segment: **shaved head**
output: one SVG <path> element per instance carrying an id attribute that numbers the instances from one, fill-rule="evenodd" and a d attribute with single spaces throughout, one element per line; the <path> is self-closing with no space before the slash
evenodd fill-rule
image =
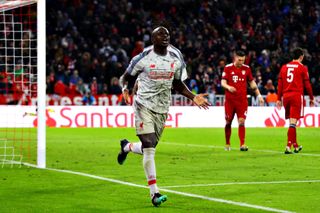
<path id="1" fill-rule="evenodd" d="M 152 35 L 153 35 L 159 31 L 161 29 L 162 29 L 168 32 L 169 33 L 168 29 L 162 26 L 160 26 L 156 28 L 152 31 Z"/>
<path id="2" fill-rule="evenodd" d="M 156 28 L 152 31 L 152 37 L 151 39 L 153 44 L 155 48 L 159 52 L 166 52 L 166 49 L 170 42 L 170 35 L 168 29 L 162 26 L 160 26 Z"/>

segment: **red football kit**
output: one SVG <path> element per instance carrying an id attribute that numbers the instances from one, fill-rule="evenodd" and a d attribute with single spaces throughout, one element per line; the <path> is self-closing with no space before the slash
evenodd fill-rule
<path id="1" fill-rule="evenodd" d="M 253 79 L 251 70 L 249 66 L 244 64 L 238 68 L 233 63 L 225 66 L 222 76 L 222 79 L 226 80 L 228 85 L 233 87 L 237 90 L 232 93 L 225 89 L 225 112 L 226 120 L 231 121 L 236 113 L 238 118 L 246 118 L 247 108 L 248 108 L 247 93 L 247 86 L 248 82 L 252 81 Z"/>
<path id="2" fill-rule="evenodd" d="M 308 71 L 307 67 L 297 61 L 293 61 L 289 63 L 282 66 L 278 79 L 278 101 L 283 97 L 283 105 L 285 109 L 285 115 L 286 119 L 291 118 L 300 119 L 303 115 L 303 103 L 304 87 L 311 99 L 313 99 L 312 88 L 309 79 Z"/>

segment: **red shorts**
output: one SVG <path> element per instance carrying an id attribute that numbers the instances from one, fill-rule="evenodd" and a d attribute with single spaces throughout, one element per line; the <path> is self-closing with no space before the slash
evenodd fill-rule
<path id="1" fill-rule="evenodd" d="M 283 99 L 283 105 L 285 109 L 285 118 L 287 119 L 291 118 L 300 119 L 304 114 L 303 100 L 303 96 L 299 94 L 284 94 Z"/>
<path id="2" fill-rule="evenodd" d="M 247 119 L 246 118 L 247 110 L 248 106 L 248 102 L 247 99 L 246 99 L 242 101 L 230 99 L 229 99 L 225 101 L 225 119 L 229 121 L 232 121 L 234 117 L 235 114 L 237 114 L 238 119 L 241 118 Z"/>

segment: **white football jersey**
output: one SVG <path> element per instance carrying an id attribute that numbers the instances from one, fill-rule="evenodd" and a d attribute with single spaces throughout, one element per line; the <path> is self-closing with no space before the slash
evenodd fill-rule
<path id="1" fill-rule="evenodd" d="M 167 54 L 164 56 L 156 54 L 153 50 L 153 46 L 146 47 L 143 52 L 133 58 L 128 66 L 127 71 L 130 75 L 134 76 L 138 75 L 138 86 L 137 95 L 135 100 L 147 108 L 155 112 L 160 113 L 166 113 L 168 112 L 171 100 L 171 91 L 173 79 L 184 81 L 187 77 L 186 66 L 181 53 L 179 50 L 171 45 L 169 45 L 167 49 Z"/>

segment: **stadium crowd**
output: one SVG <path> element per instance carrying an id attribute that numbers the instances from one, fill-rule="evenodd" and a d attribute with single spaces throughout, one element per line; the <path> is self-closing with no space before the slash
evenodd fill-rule
<path id="1" fill-rule="evenodd" d="M 174 1 L 148 0 L 143 1 L 133 0 L 106 1 L 98 0 L 48 0 L 47 9 L 47 94 L 67 95 L 78 94 L 84 95 L 109 94 L 121 94 L 118 78 L 123 73 L 131 58 L 141 52 L 143 48 L 151 44 L 150 35 L 153 28 L 159 24 L 164 25 L 170 29 L 171 35 L 171 43 L 182 51 L 185 59 L 189 76 L 187 84 L 194 93 L 224 94 L 220 82 L 224 66 L 232 61 L 232 51 L 240 48 L 246 51 L 247 55 L 246 64 L 251 66 L 255 79 L 260 90 L 263 95 L 273 96 L 277 86 L 277 78 L 281 65 L 289 61 L 289 52 L 298 45 L 306 50 L 305 63 L 308 67 L 315 96 L 320 94 L 320 5 L 318 1 L 306 0 L 260 1 L 256 0 L 238 1 L 225 0 L 203 1 L 178 0 Z"/>

